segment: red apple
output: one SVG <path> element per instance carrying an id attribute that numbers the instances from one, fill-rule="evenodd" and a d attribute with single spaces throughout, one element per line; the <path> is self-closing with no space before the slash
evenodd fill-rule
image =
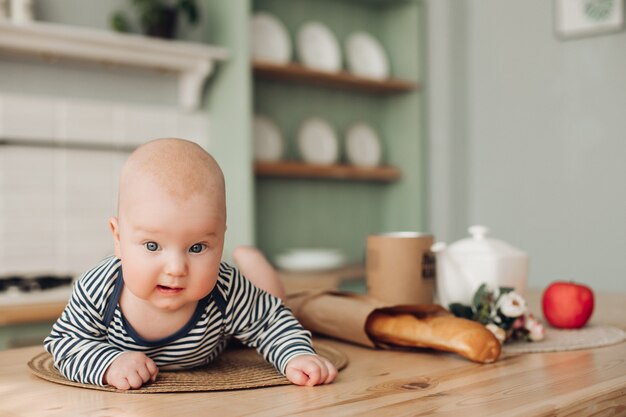
<path id="1" fill-rule="evenodd" d="M 587 286 L 573 282 L 556 281 L 550 284 L 545 290 L 542 297 L 542 305 L 544 317 L 552 327 L 570 329 L 581 328 L 587 323 L 592 314 L 594 307 L 594 295 L 592 290 Z"/>

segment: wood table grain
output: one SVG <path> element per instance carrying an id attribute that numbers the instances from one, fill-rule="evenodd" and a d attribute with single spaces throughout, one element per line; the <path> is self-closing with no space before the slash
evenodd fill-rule
<path id="1" fill-rule="evenodd" d="M 626 342 L 594 349 L 552 353 L 506 354 L 495 364 L 479 365 L 452 354 L 432 352 L 379 351 L 331 340 L 323 340 L 348 355 L 350 363 L 333 384 L 316 387 L 283 386 L 250 390 L 198 393 L 152 394 L 123 394 L 62 386 L 39 379 L 29 373 L 25 363 L 42 348 L 32 347 L 0 352 L 0 416 L 94 416 L 157 417 L 213 415 L 218 416 L 451 416 L 626 416 Z M 593 323 L 610 324 L 624 328 L 626 313 L 626 295 L 607 294 L 599 297 Z M 536 305 L 538 297 L 530 297 L 531 306 Z"/>

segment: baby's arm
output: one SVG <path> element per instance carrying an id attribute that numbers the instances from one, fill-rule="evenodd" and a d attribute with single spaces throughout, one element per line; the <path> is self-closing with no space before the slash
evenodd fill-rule
<path id="1" fill-rule="evenodd" d="M 124 352 L 113 361 L 106 371 L 103 378 L 103 382 L 122 390 L 135 389 L 139 388 L 145 383 L 149 381 L 154 382 L 158 373 L 158 369 L 154 361 L 141 352 Z"/>
<path id="2" fill-rule="evenodd" d="M 287 364 L 285 374 L 288 379 L 294 384 L 304 386 L 302 385 L 312 386 L 332 383 L 337 374 L 337 370 L 333 364 L 325 358 L 317 355 L 300 355 L 291 359 Z"/>
<path id="3" fill-rule="evenodd" d="M 107 292 L 98 277 L 86 276 L 77 281 L 74 287 L 71 298 L 61 316 L 53 326 L 51 333 L 44 341 L 44 345 L 47 351 L 53 355 L 55 365 L 66 378 L 72 381 L 97 385 L 104 385 L 103 376 L 108 366 L 124 352 L 119 348 L 111 345 L 106 339 L 106 328 L 103 322 L 103 316 L 100 296 L 100 292 Z"/>
<path id="4" fill-rule="evenodd" d="M 311 343 L 311 333 L 304 329 L 288 308 L 284 306 L 280 300 L 257 288 L 233 270 L 232 280 L 227 298 L 228 302 L 226 317 L 226 332 L 250 347 L 256 347 L 266 360 L 273 364 L 282 373 L 287 375 L 287 365 L 291 364 L 289 380 L 297 384 L 306 384 L 315 385 L 325 382 L 332 382 L 335 372 L 334 367 L 316 355 Z M 322 379 L 322 372 L 326 372 L 326 376 Z M 316 376 L 319 371 L 320 375 Z"/>

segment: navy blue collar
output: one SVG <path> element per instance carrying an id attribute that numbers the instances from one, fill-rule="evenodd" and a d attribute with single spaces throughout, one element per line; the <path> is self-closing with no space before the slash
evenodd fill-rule
<path id="1" fill-rule="evenodd" d="M 138 344 L 149 347 L 155 347 L 168 344 L 188 334 L 196 325 L 202 316 L 211 297 L 211 294 L 216 292 L 217 284 L 214 289 L 210 294 L 199 300 L 193 315 L 185 325 L 173 334 L 161 339 L 153 340 L 149 340 L 144 338 L 139 335 L 127 320 L 120 309 L 120 313 L 125 330 L 133 339 Z M 124 284 L 122 269 L 120 264 L 118 268 L 118 272 L 113 291 L 106 307 L 104 317 L 104 326 L 108 327 L 119 304 L 119 301 Z M 221 311 L 219 303 L 216 303 Z"/>

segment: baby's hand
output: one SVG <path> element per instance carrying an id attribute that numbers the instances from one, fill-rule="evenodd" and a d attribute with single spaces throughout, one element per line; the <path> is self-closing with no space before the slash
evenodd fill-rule
<path id="1" fill-rule="evenodd" d="M 287 378 L 294 384 L 301 385 L 313 386 L 321 384 L 329 384 L 335 379 L 337 372 L 335 366 L 326 359 L 320 356 L 308 354 L 306 355 L 300 355 L 293 358 L 287 364 L 285 373 Z"/>
<path id="2" fill-rule="evenodd" d="M 158 369 L 154 361 L 141 352 L 125 352 L 116 358 L 109 366 L 104 375 L 104 383 L 123 390 L 134 389 L 140 388 L 143 384 L 149 381 L 154 382 L 158 373 Z"/>

